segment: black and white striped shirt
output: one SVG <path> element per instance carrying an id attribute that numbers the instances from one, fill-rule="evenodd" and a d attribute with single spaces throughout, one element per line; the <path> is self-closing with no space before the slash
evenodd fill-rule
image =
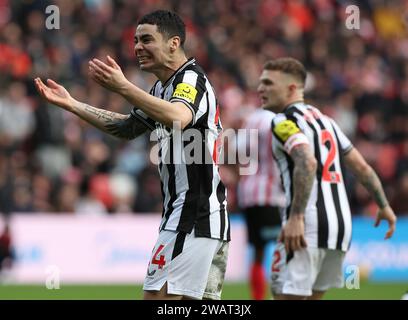
<path id="1" fill-rule="evenodd" d="M 158 80 L 149 92 L 154 96 L 171 102 L 175 101 L 184 103 L 191 111 L 193 115 L 193 121 L 183 130 L 173 130 L 150 118 L 141 110 L 134 108 L 131 113 L 145 124 L 149 129 L 157 133 L 159 144 L 159 170 L 163 200 L 163 210 L 160 230 L 180 231 L 190 233 L 193 229 L 196 236 L 226 240 L 230 240 L 230 225 L 226 205 L 226 190 L 220 178 L 218 165 L 216 163 L 218 148 L 217 139 L 222 130 L 215 92 L 201 67 L 197 65 L 194 59 L 190 59 L 182 66 L 163 84 Z M 181 134 L 194 131 L 200 135 L 185 136 Z M 197 149 L 188 147 L 192 142 Z M 202 150 L 201 154 L 196 150 Z"/>
<path id="2" fill-rule="evenodd" d="M 351 221 L 351 215 L 344 182 L 343 171 L 343 156 L 353 148 L 350 141 L 332 119 L 324 115 L 317 108 L 301 103 L 295 103 L 286 108 L 284 112 L 276 115 L 272 122 L 272 130 L 276 139 L 273 139 L 273 148 L 282 176 L 287 201 L 286 214 L 282 219 L 283 223 L 287 221 L 293 194 L 293 183 L 292 179 L 294 164 L 289 155 L 292 148 L 297 145 L 305 143 L 310 145 L 317 161 L 317 169 L 316 176 L 308 203 L 305 212 L 305 237 L 309 247 L 334 249 L 347 251 L 350 245 L 352 228 Z"/>

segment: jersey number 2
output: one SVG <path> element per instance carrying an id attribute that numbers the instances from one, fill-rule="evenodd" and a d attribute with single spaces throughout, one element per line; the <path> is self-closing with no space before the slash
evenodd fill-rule
<path id="1" fill-rule="evenodd" d="M 274 258 L 272 266 L 272 272 L 280 272 L 279 263 L 281 259 L 281 255 L 280 251 L 277 251 L 277 249 L 274 253 Z"/>
<path id="2" fill-rule="evenodd" d="M 329 152 L 326 161 L 324 162 L 322 176 L 322 180 L 327 182 L 334 183 L 339 183 L 340 181 L 340 174 L 334 170 L 330 171 L 330 167 L 331 167 L 335 159 L 337 151 L 336 145 L 333 137 L 331 133 L 327 130 L 323 130 L 322 132 L 321 139 L 321 144 L 325 146 L 328 141 L 329 145 L 328 148 Z"/>

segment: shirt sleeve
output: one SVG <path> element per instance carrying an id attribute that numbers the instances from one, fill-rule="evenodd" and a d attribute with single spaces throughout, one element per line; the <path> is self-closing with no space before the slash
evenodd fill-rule
<path id="1" fill-rule="evenodd" d="M 283 148 L 288 155 L 291 151 L 295 146 L 302 144 L 309 144 L 309 141 L 307 137 L 302 131 L 294 119 L 289 119 L 284 116 L 276 116 L 272 122 L 272 131 L 277 140 L 282 144 Z"/>
<path id="2" fill-rule="evenodd" d="M 352 150 L 354 146 L 353 145 L 351 141 L 349 139 L 340 128 L 334 120 L 330 119 L 331 122 L 335 131 L 336 135 L 338 139 L 339 145 L 340 143 L 339 147 L 343 155 L 345 155 Z"/>
<path id="3" fill-rule="evenodd" d="M 196 112 L 198 111 L 201 100 L 206 91 L 205 79 L 204 76 L 198 73 L 191 70 L 187 70 L 176 77 L 173 83 L 174 89 L 173 93 L 169 101 L 172 102 L 181 102 L 187 106 L 191 111 L 193 115 L 193 125 L 196 121 Z"/>
<path id="4" fill-rule="evenodd" d="M 132 116 L 143 124 L 145 125 L 148 130 L 153 131 L 156 129 L 156 121 L 149 117 L 145 112 L 141 110 L 136 107 L 134 107 L 131 112 L 131 116 Z M 155 93 L 156 86 L 159 82 L 160 81 L 156 81 L 156 82 L 151 89 L 150 88 L 149 94 L 154 96 L 154 91 Z"/>
<path id="5" fill-rule="evenodd" d="M 156 121 L 147 116 L 143 111 L 135 107 L 134 107 L 132 111 L 131 110 L 131 115 L 134 117 L 146 126 L 148 130 L 154 131 L 156 128 Z"/>

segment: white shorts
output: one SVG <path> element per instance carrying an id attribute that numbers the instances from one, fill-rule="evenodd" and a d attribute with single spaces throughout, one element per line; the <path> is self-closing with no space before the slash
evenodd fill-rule
<path id="1" fill-rule="evenodd" d="M 217 300 L 221 299 L 221 294 L 226 268 L 228 252 L 228 242 L 215 239 L 194 236 L 194 232 L 190 234 L 164 230 L 159 233 L 159 237 L 153 250 L 152 254 L 148 267 L 143 289 L 147 291 L 159 291 L 167 281 L 167 294 L 181 295 L 196 299 L 210 299 Z"/>
<path id="2" fill-rule="evenodd" d="M 344 251 L 318 248 L 307 248 L 295 251 L 293 256 L 287 261 L 286 251 L 283 243 L 279 242 L 275 249 L 271 276 L 272 280 L 271 287 L 273 294 L 283 294 L 303 296 L 311 296 L 314 291 L 326 291 L 330 288 L 339 288 L 343 287 L 343 277 L 342 266 L 345 255 Z"/>

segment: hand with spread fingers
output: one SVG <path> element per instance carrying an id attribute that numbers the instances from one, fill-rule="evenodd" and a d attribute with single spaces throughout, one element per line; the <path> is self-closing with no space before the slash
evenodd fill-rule
<path id="1" fill-rule="evenodd" d="M 391 238 L 395 231 L 396 227 L 397 218 L 394 213 L 391 207 L 389 206 L 385 206 L 385 207 L 379 210 L 377 214 L 375 224 L 374 226 L 377 227 L 380 225 L 381 220 L 386 220 L 388 223 L 389 228 L 388 229 L 385 236 L 385 240 Z"/>
<path id="2" fill-rule="evenodd" d="M 66 110 L 71 111 L 76 101 L 63 86 L 50 79 L 47 79 L 47 85 L 43 83 L 43 81 L 39 78 L 35 78 L 34 81 L 37 90 L 41 96 L 49 102 L 54 104 Z"/>
<path id="3" fill-rule="evenodd" d="M 307 245 L 304 234 L 304 214 L 292 214 L 283 228 L 279 236 L 279 241 L 284 243 L 286 252 L 294 251 L 302 249 L 307 247 Z"/>
<path id="4" fill-rule="evenodd" d="M 118 93 L 129 83 L 122 71 L 120 67 L 113 58 L 107 55 L 107 62 L 105 63 L 100 60 L 95 58 L 89 62 L 89 74 L 93 80 L 107 89 Z"/>

